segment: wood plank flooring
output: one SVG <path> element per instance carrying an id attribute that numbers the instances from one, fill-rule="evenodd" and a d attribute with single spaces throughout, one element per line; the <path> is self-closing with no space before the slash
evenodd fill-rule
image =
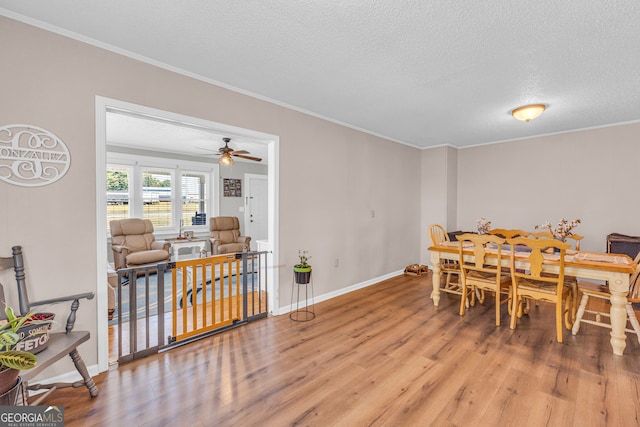
<path id="1" fill-rule="evenodd" d="M 101 395 L 91 400 L 85 389 L 58 390 L 46 403 L 65 406 L 65 425 L 188 426 L 548 426 L 640 426 L 640 346 L 635 335 L 628 334 L 625 356 L 613 356 L 607 329 L 584 324 L 577 337 L 566 331 L 562 345 L 555 341 L 553 306 L 542 303 L 518 323 L 518 330 L 510 331 L 505 307 L 501 327 L 495 327 L 492 296 L 481 306 L 472 307 L 464 317 L 458 316 L 459 296 L 442 294 L 440 310 L 434 308 L 429 298 L 431 287 L 430 274 L 422 277 L 401 276 L 316 305 L 316 320 L 304 323 L 293 322 L 286 315 L 270 318 L 116 368 L 96 378 Z"/>
<path id="2" fill-rule="evenodd" d="M 243 297 L 234 296 L 230 298 L 225 298 L 216 302 L 216 310 L 212 311 L 212 303 L 208 303 L 203 307 L 201 303 L 197 305 L 196 315 L 198 328 L 202 328 L 204 325 L 215 329 L 230 323 L 236 313 L 242 313 Z M 190 305 L 186 310 L 187 315 L 186 330 L 183 326 L 183 309 L 177 309 L 177 333 L 174 333 L 172 324 L 173 314 L 169 312 L 164 314 L 164 326 L 163 337 L 176 336 L 183 334 L 187 331 L 192 332 L 194 328 L 192 307 Z M 138 350 L 158 345 L 158 316 L 149 316 L 149 345 L 146 347 L 147 333 L 143 320 L 138 324 L 137 335 L 139 346 Z M 267 311 L 267 297 L 266 292 L 249 292 L 247 300 L 247 312 L 250 317 Z M 118 363 L 118 325 L 110 325 L 108 329 L 109 343 L 109 364 Z M 129 323 L 125 321 L 123 329 L 123 354 L 129 354 Z M 203 323 L 202 310 L 206 310 L 208 314 L 207 321 Z M 216 325 L 212 321 L 211 312 L 215 312 Z M 230 315 L 230 306 L 233 310 L 234 316 Z M 241 318 L 241 314 L 236 317 Z"/>

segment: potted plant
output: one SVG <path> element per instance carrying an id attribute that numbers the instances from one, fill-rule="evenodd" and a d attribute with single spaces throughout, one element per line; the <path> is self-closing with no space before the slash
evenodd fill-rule
<path id="1" fill-rule="evenodd" d="M 30 313 L 24 316 L 16 316 L 12 308 L 7 305 L 5 312 L 7 319 L 0 324 L 0 395 L 5 393 L 17 385 L 19 371 L 33 368 L 37 363 L 37 356 L 31 352 L 22 350 L 15 349 L 16 345 L 21 341 L 19 330 L 27 323 L 40 324 L 50 323 L 52 320 L 36 320 L 33 318 L 34 314 Z"/>
<path id="2" fill-rule="evenodd" d="M 312 268 L 308 263 L 308 260 L 312 257 L 308 255 L 308 250 L 299 250 L 298 252 L 299 262 L 293 266 L 294 272 L 295 282 L 299 284 L 309 284 Z"/>

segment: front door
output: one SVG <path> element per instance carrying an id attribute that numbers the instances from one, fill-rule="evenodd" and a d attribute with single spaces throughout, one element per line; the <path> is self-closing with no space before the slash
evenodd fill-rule
<path id="1" fill-rule="evenodd" d="M 256 248 L 255 242 L 261 240 L 268 240 L 268 180 L 266 175 L 245 174 L 246 189 L 245 210 L 245 235 L 250 236 L 252 248 Z"/>

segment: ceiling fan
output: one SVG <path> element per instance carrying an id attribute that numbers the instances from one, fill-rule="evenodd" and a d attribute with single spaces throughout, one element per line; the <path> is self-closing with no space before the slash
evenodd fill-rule
<path id="1" fill-rule="evenodd" d="M 237 151 L 229 147 L 228 145 L 231 140 L 231 138 L 226 137 L 221 139 L 225 142 L 225 146 L 218 149 L 219 153 L 214 155 L 220 155 L 219 164 L 226 166 L 234 165 L 234 161 L 232 157 L 236 157 L 250 160 L 259 162 L 263 159 L 252 156 L 248 156 L 249 152 L 245 150 L 239 150 Z"/>

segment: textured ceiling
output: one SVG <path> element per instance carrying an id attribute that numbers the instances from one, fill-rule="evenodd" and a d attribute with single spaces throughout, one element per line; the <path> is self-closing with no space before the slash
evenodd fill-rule
<path id="1" fill-rule="evenodd" d="M 1 14 L 156 63 L 266 99 L 416 147 L 447 145 L 460 147 L 640 120 L 640 2 L 599 0 L 481 1 L 405 1 L 391 0 L 365 1 L 217 0 L 0 0 Z M 509 110 L 527 103 L 547 103 L 548 109 L 541 117 L 527 124 L 514 120 Z"/>

